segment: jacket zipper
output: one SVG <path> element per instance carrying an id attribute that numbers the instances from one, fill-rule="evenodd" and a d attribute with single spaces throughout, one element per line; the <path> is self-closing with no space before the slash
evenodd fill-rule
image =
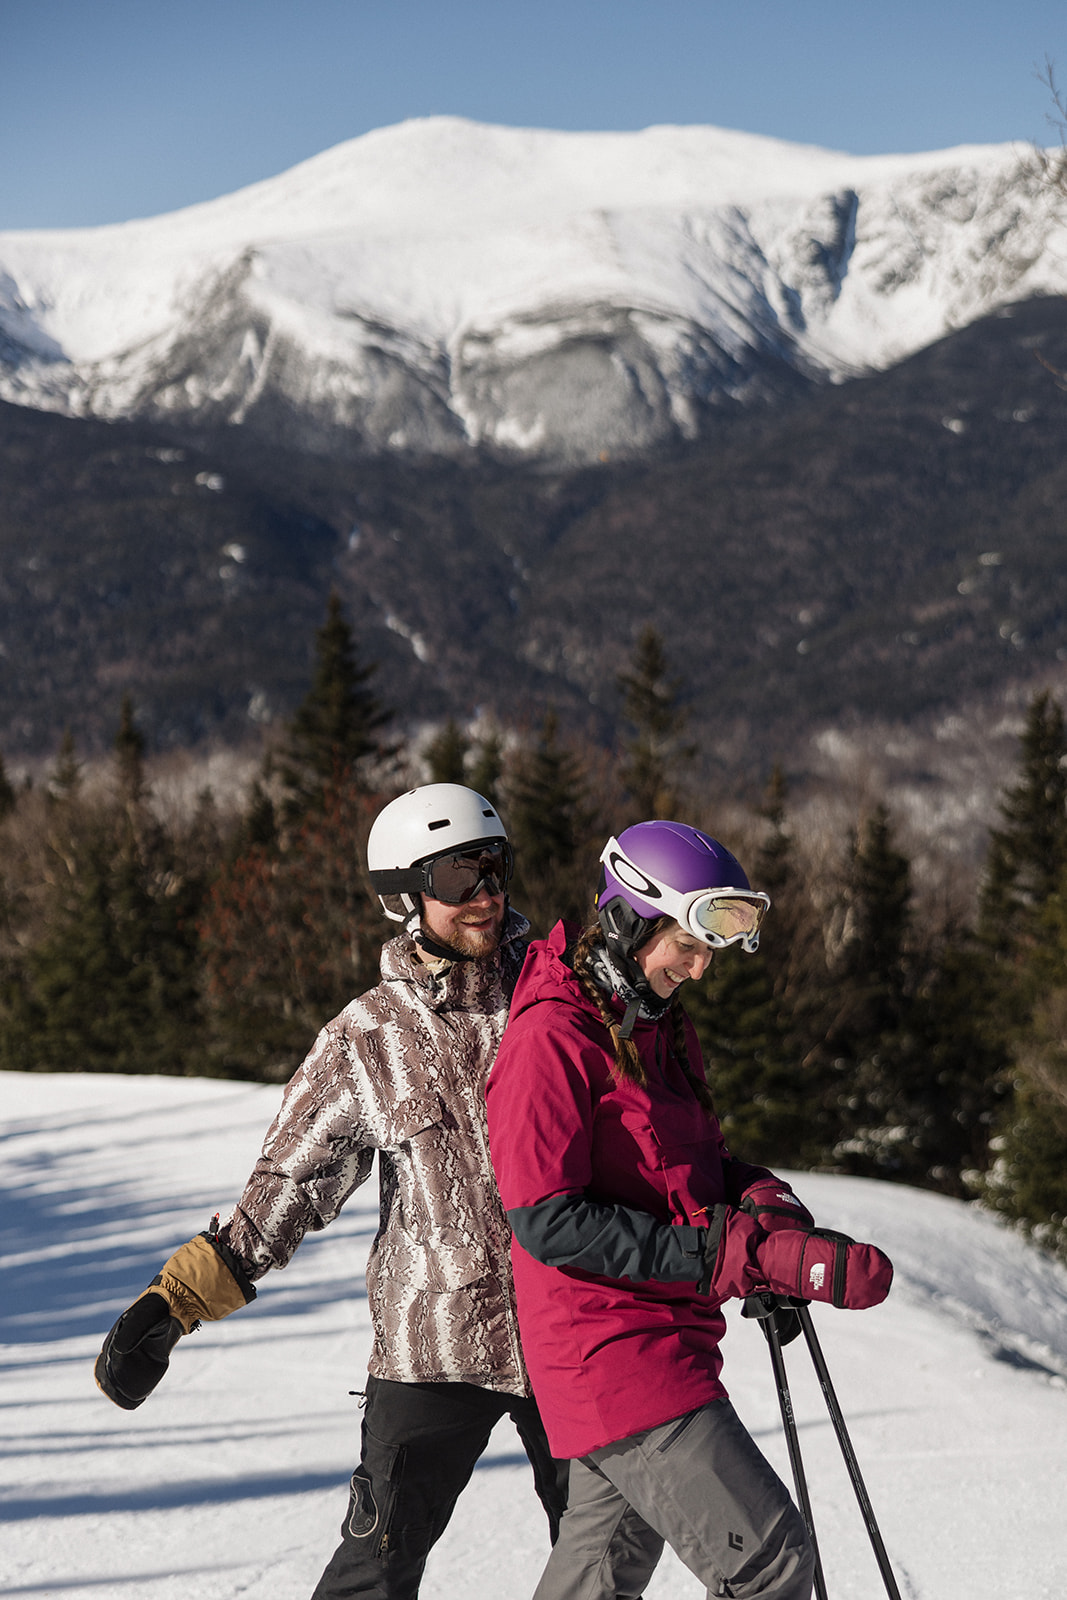
<path id="1" fill-rule="evenodd" d="M 525 1362 L 522 1353 L 514 1304 L 514 1292 L 510 1259 L 510 1249 L 506 1247 L 502 1256 L 503 1278 L 502 1284 L 504 1307 L 513 1367 L 517 1376 L 527 1383 Z M 476 1129 L 485 1170 L 489 1173 L 495 1189 L 495 1182 L 486 1133 L 482 1118 L 475 1105 L 472 1119 Z M 503 1209 L 498 1196 L 497 1205 Z"/>

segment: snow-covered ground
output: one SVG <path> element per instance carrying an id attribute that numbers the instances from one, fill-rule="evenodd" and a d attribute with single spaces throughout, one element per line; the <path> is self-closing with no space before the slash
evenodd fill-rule
<path id="1" fill-rule="evenodd" d="M 287 1272 L 266 1281 L 254 1306 L 181 1342 L 163 1386 L 134 1414 L 114 1409 L 93 1385 L 92 1362 L 105 1330 L 174 1248 L 235 1200 L 280 1096 L 276 1088 L 196 1080 L 0 1074 L 1 1406 L 5 1420 L 0 1487 L 0 1593 L 63 1600 L 224 1600 L 240 1595 L 305 1600 L 335 1543 L 358 1443 L 358 1402 L 370 1337 L 360 1266 L 377 1220 L 373 1180 L 326 1234 L 307 1240 Z M 943 1197 L 857 1180 L 799 1175 L 794 1181 L 821 1221 L 883 1244 L 898 1265 L 894 1290 L 885 1306 L 860 1315 L 816 1307 L 818 1329 L 902 1594 L 909 1600 L 1062 1600 L 1067 1591 L 1067 1274 L 988 1218 Z M 502 1424 L 430 1563 L 424 1600 L 519 1600 L 533 1590 L 548 1540 L 516 1435 Z M 831 1600 L 874 1600 L 883 1590 L 805 1348 L 790 1345 L 787 1358 Z M 726 1374 L 736 1408 L 785 1478 L 788 1470 L 766 1348 L 757 1329 L 734 1318 L 726 1350 Z M 702 1587 L 669 1555 L 649 1588 L 650 1600 L 697 1600 Z"/>

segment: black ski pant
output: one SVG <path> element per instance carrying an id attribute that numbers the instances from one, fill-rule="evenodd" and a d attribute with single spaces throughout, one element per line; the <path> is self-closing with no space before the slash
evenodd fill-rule
<path id="1" fill-rule="evenodd" d="M 352 1478 L 349 1505 L 342 1528 L 342 1540 L 318 1582 L 311 1600 L 414 1600 L 429 1552 L 444 1531 L 459 1496 L 486 1447 L 494 1425 L 505 1415 L 511 1416 L 532 1466 L 535 1488 L 548 1517 L 553 1543 L 565 1505 L 568 1463 L 553 1459 L 535 1401 L 463 1383 L 401 1383 L 369 1377 L 362 1431 L 362 1458 Z"/>

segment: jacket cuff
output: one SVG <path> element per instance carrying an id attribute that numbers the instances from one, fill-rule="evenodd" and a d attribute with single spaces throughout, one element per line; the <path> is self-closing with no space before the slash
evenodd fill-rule
<path id="1" fill-rule="evenodd" d="M 219 1320 L 248 1303 L 255 1295 L 255 1289 L 245 1280 L 246 1288 L 242 1286 L 208 1235 L 204 1233 L 193 1238 L 170 1257 L 152 1284 L 169 1304 L 172 1312 L 188 1334 L 200 1320 Z"/>

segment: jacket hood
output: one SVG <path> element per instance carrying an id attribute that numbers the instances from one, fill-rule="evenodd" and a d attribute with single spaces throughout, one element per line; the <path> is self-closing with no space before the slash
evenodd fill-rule
<path id="1" fill-rule="evenodd" d="M 546 1000 L 573 1006 L 587 1013 L 591 1006 L 567 958 L 567 952 L 577 943 L 582 931 L 579 924 L 559 921 L 547 939 L 531 943 L 511 1002 L 510 1015 L 513 1019 L 536 1004 Z M 626 1011 L 625 1002 L 616 995 L 605 997 L 608 1009 L 622 1021 Z M 639 1017 L 635 1024 L 635 1033 L 644 1028 L 655 1029 L 662 1020 Z"/>
<path id="2" fill-rule="evenodd" d="M 555 925 L 547 939 L 534 941 L 530 944 L 525 963 L 516 986 L 509 1015 L 513 1019 L 537 1003 L 548 1000 L 572 1004 L 587 1009 L 589 1003 L 583 994 L 577 978 L 565 957 L 566 950 L 576 943 L 582 931 L 577 924 L 560 921 Z"/>

